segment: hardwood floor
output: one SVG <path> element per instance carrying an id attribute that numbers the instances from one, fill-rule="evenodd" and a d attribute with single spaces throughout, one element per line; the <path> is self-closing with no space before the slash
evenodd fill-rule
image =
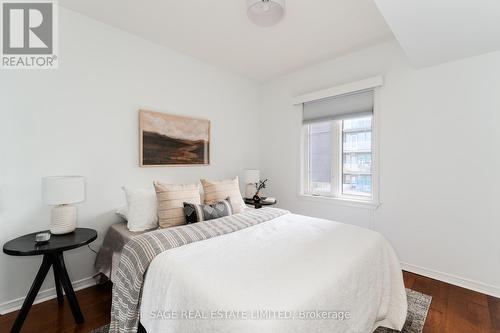
<path id="1" fill-rule="evenodd" d="M 111 282 L 100 286 L 96 286 L 81 290 L 76 292 L 77 298 L 85 318 L 84 324 L 80 325 L 75 325 L 75 323 L 66 298 L 62 307 L 58 306 L 57 299 L 53 299 L 33 306 L 30 311 L 21 332 L 26 333 L 85 333 L 109 323 L 110 319 L 111 297 Z M 5 333 L 9 332 L 18 312 L 19 311 L 0 316 L 0 332 Z"/>
<path id="2" fill-rule="evenodd" d="M 500 299 L 486 295 L 429 278 L 411 273 L 404 272 L 404 278 L 406 287 L 433 296 L 432 301 L 424 329 L 424 333 L 474 333 L 478 332 L 485 333 L 500 333 Z"/>
<path id="3" fill-rule="evenodd" d="M 489 296 L 415 274 L 404 272 L 405 285 L 409 288 L 432 296 L 433 298 L 423 333 L 500 333 L 500 299 Z M 22 333 L 87 333 L 92 330 L 108 323 L 110 319 L 111 293 L 111 284 L 96 286 L 76 292 L 78 299 L 86 320 L 83 325 L 75 325 L 66 300 L 64 306 L 59 307 L 56 299 L 41 303 L 33 306 L 23 327 Z M 18 311 L 0 317 L 0 332 L 9 332 Z"/>

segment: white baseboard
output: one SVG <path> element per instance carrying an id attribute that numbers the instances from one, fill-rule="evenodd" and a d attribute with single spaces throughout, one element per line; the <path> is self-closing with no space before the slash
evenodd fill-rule
<path id="1" fill-rule="evenodd" d="M 11 300 L 0 304 L 0 316 L 20 309 L 24 301 L 25 297 L 22 297 L 17 299 Z M 55 287 L 53 287 L 39 292 L 33 304 L 40 303 L 54 298 L 57 296 L 56 292 Z M 75 291 L 87 288 L 92 286 L 96 284 L 96 280 L 92 277 L 88 277 L 83 279 L 71 282 Z"/>
<path id="2" fill-rule="evenodd" d="M 467 289 L 475 291 L 488 295 L 500 298 L 500 287 L 464 278 L 454 275 L 418 266 L 405 263 L 402 262 L 401 265 L 403 270 L 425 276 L 454 285 Z"/>

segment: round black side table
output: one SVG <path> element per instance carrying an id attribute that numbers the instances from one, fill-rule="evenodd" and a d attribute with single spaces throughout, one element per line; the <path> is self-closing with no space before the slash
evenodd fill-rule
<path id="1" fill-rule="evenodd" d="M 58 304 L 62 304 L 64 300 L 61 285 L 65 292 L 76 323 L 80 324 L 84 322 L 84 318 L 80 308 L 74 291 L 65 266 L 63 252 L 69 250 L 84 246 L 94 241 L 97 237 L 97 231 L 86 228 L 77 228 L 74 232 L 62 235 L 52 235 L 48 243 L 40 245 L 35 244 L 35 236 L 38 232 L 22 236 L 5 243 L 2 251 L 8 255 L 17 256 L 26 256 L 43 255 L 42 263 L 28 294 L 17 317 L 11 330 L 12 333 L 19 332 L 46 276 L 51 266 L 53 267 Z"/>
<path id="2" fill-rule="evenodd" d="M 278 201 L 270 202 L 261 201 L 259 204 L 260 205 L 255 205 L 255 200 L 254 202 L 253 198 L 244 198 L 244 200 L 245 204 L 249 205 L 253 205 L 256 209 L 260 208 L 263 206 L 271 206 L 276 204 L 277 202 Z M 263 200 L 267 198 L 265 197 L 260 198 Z"/>

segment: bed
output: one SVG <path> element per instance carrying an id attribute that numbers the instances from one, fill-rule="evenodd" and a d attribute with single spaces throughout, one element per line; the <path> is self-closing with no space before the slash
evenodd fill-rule
<path id="1" fill-rule="evenodd" d="M 121 222 L 115 223 L 109 227 L 95 261 L 95 268 L 97 272 L 95 276 L 99 284 L 109 280 L 114 281 L 117 267 L 120 260 L 121 251 L 126 244 L 134 237 L 150 231 L 152 230 L 137 232 L 131 232 L 127 227 L 127 222 L 123 219 Z"/>
<path id="2" fill-rule="evenodd" d="M 114 278 L 111 332 L 136 332 L 140 322 L 147 332 L 309 332 L 371 332 L 380 326 L 401 330 L 406 318 L 407 304 L 400 265 L 394 252 L 386 240 L 378 233 L 350 225 L 294 214 L 276 208 L 264 208 L 210 221 L 149 232 L 132 237 L 122 250 L 121 259 Z"/>

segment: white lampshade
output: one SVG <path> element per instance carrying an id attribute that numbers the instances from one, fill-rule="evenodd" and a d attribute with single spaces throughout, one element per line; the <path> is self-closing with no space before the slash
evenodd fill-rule
<path id="1" fill-rule="evenodd" d="M 285 0 L 247 0 L 247 14 L 251 21 L 260 26 L 266 27 L 271 26 L 279 22 L 283 17 L 285 13 Z"/>
<path id="2" fill-rule="evenodd" d="M 251 184 L 258 183 L 260 179 L 260 170 L 254 169 L 247 169 L 245 170 L 244 171 L 244 180 L 245 184 Z"/>
<path id="3" fill-rule="evenodd" d="M 71 204 L 81 202 L 85 200 L 85 179 L 81 176 L 51 176 L 51 177 L 42 177 L 42 200 L 48 205 L 56 205 Z"/>

